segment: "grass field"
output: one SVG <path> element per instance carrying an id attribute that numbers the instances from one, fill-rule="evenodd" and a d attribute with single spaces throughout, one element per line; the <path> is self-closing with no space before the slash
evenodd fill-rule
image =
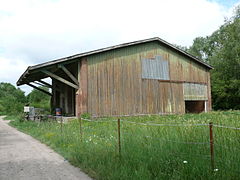
<path id="1" fill-rule="evenodd" d="M 45 143 L 64 156 L 71 163 L 79 167 L 93 177 L 97 179 L 183 179 L 240 179 L 240 130 L 236 129 L 217 127 L 213 126 L 214 144 L 214 171 L 211 167 L 211 163 L 209 139 L 209 128 L 208 123 L 212 121 L 214 125 L 218 125 L 230 127 L 240 127 L 240 111 L 228 111 L 224 112 L 216 112 L 197 114 L 158 116 L 156 115 L 149 116 L 133 117 L 121 117 L 121 156 L 118 151 L 118 145 L 117 118 L 94 119 L 94 121 L 82 121 L 82 138 L 80 134 L 78 119 L 70 122 L 71 123 L 64 124 L 61 133 L 61 124 L 54 122 L 45 122 L 41 123 L 12 121 L 11 124 L 20 130 L 29 134 Z"/>

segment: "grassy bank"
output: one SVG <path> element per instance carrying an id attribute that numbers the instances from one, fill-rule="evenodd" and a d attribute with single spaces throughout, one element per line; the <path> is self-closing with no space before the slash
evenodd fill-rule
<path id="1" fill-rule="evenodd" d="M 214 152 L 215 170 L 211 169 L 209 137 L 209 129 L 208 124 L 210 121 L 217 125 L 221 125 L 229 127 L 240 127 L 240 111 L 230 111 L 228 112 L 217 112 L 195 115 L 188 114 L 184 115 L 155 116 L 127 117 L 121 118 L 121 155 L 119 155 L 118 148 L 117 123 L 116 118 L 94 119 L 97 121 L 83 121 L 82 126 L 82 138 L 79 129 L 79 122 L 76 120 L 64 125 L 61 133 L 61 124 L 54 122 L 47 122 L 41 123 L 12 121 L 11 124 L 20 130 L 29 134 L 47 144 L 65 157 L 69 161 L 73 164 L 80 167 L 91 176 L 97 179 L 240 179 L 240 169 L 239 165 L 240 159 L 240 130 L 218 127 L 213 126 L 214 140 Z"/>

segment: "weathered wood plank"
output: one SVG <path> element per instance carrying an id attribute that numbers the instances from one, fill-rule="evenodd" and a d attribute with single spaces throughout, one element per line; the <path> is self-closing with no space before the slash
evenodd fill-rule
<path id="1" fill-rule="evenodd" d="M 75 84 L 79 86 L 78 80 L 77 79 L 67 68 L 63 65 L 59 65 L 60 68 L 69 76 L 71 80 L 74 80 L 72 81 L 76 83 Z"/>
<path id="2" fill-rule="evenodd" d="M 106 52 L 97 56 L 88 57 L 92 62 L 89 66 L 88 80 L 89 93 L 88 97 L 89 106 L 89 112 L 90 112 L 97 116 L 120 115 L 152 114 L 184 113 L 184 109 L 183 88 L 182 84 L 187 82 L 191 83 L 207 85 L 206 71 L 199 65 L 195 63 L 190 63 L 189 59 L 173 52 L 164 47 L 159 46 L 159 44 L 152 43 L 152 44 L 138 46 Z M 142 79 L 142 70 L 141 59 L 146 58 L 154 58 L 157 56 L 161 56 L 169 62 L 170 74 L 169 73 L 170 80 L 162 80 Z"/>
<path id="3" fill-rule="evenodd" d="M 38 80 L 39 82 L 45 85 L 50 88 L 52 88 L 52 85 L 42 80 Z"/>
<path id="4" fill-rule="evenodd" d="M 44 90 L 36 86 L 29 83 L 27 83 L 27 85 L 40 91 L 50 96 L 52 96 L 52 94 L 51 93 Z"/>
<path id="5" fill-rule="evenodd" d="M 88 96 L 88 77 L 87 75 L 88 73 L 87 58 L 83 58 L 81 61 L 80 78 L 80 86 L 81 84 L 80 91 L 80 110 L 81 114 L 84 113 L 88 112 L 88 104 L 87 100 Z"/>
<path id="6" fill-rule="evenodd" d="M 42 72 L 57 80 L 62 82 L 63 83 L 68 85 L 76 89 L 79 89 L 79 86 L 72 83 L 57 75 L 49 71 L 45 70 L 41 70 Z"/>

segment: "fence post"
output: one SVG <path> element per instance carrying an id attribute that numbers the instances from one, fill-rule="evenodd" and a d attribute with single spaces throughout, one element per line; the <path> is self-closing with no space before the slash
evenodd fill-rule
<path id="1" fill-rule="evenodd" d="M 79 123 L 80 137 L 81 142 L 82 140 L 82 120 L 81 116 L 77 119 L 79 119 Z"/>
<path id="2" fill-rule="evenodd" d="M 210 137 L 210 146 L 211 160 L 211 165 L 213 171 L 214 169 L 214 146 L 213 131 L 213 123 L 211 122 L 209 123 Z"/>
<path id="3" fill-rule="evenodd" d="M 118 147 L 120 157 L 121 155 L 121 137 L 120 134 L 121 136 L 120 131 L 120 120 L 118 117 Z"/>
<path id="4" fill-rule="evenodd" d="M 60 120 L 61 124 L 61 136 L 63 133 L 63 117 L 61 115 L 61 122 Z"/>

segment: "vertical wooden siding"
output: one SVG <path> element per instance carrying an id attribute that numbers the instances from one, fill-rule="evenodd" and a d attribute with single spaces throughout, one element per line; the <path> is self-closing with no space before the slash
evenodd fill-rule
<path id="1" fill-rule="evenodd" d="M 87 59 L 85 58 L 83 58 L 79 61 L 78 66 L 79 70 L 78 78 L 79 84 L 79 88 L 76 94 L 76 116 L 79 117 L 82 113 L 86 113 L 88 110 L 88 66 Z"/>
<path id="2" fill-rule="evenodd" d="M 161 56 L 169 62 L 170 80 L 207 83 L 208 79 L 206 75 L 206 70 L 201 66 L 176 53 L 169 50 L 154 42 L 143 44 L 110 51 L 94 55 L 87 57 L 88 67 L 88 102 L 87 111 L 94 116 L 123 115 L 150 114 L 181 113 L 185 113 L 183 90 L 183 83 L 162 82 L 158 80 L 146 79 L 142 79 L 141 59 L 155 58 L 155 56 Z"/>
<path id="3" fill-rule="evenodd" d="M 207 111 L 211 111 L 212 110 L 212 106 L 211 91 L 211 87 L 210 76 L 210 72 L 207 72 L 207 88 L 208 96 L 207 107 Z"/>

